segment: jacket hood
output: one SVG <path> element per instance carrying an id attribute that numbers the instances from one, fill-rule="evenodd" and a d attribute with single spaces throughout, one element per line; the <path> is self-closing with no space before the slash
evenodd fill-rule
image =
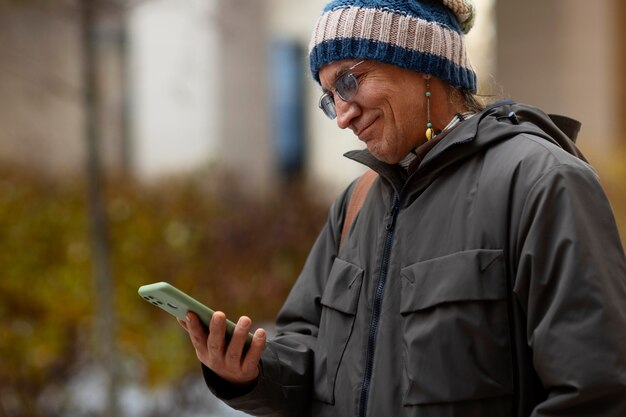
<path id="1" fill-rule="evenodd" d="M 569 153 L 582 160 L 587 161 L 575 144 L 581 125 L 578 121 L 568 117 L 560 115 L 547 114 L 535 107 L 528 105 L 516 103 L 510 100 L 498 102 L 488 107 L 478 115 L 475 134 L 478 143 L 506 139 L 524 133 L 536 135 L 560 147 Z"/>

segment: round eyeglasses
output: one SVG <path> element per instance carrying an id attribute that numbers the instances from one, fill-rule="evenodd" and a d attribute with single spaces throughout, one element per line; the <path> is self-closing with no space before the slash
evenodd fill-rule
<path id="1" fill-rule="evenodd" d="M 352 100 L 356 95 L 358 91 L 359 85 L 357 78 L 351 71 L 366 60 L 362 60 L 349 68 L 337 77 L 334 87 L 331 89 L 335 91 L 336 95 L 344 101 Z M 330 120 L 335 119 L 337 117 L 333 91 L 326 91 L 320 98 L 319 103 L 319 107 Z"/>

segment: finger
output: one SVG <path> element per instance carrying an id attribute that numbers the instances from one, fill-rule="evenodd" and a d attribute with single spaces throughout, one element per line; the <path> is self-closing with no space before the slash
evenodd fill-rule
<path id="1" fill-rule="evenodd" d="M 198 316 L 194 312 L 187 313 L 187 320 L 186 324 L 189 335 L 192 343 L 199 357 L 203 357 L 207 350 L 207 339 L 208 335 L 205 327 L 202 323 Z"/>
<path id="2" fill-rule="evenodd" d="M 196 339 L 200 340 L 204 343 L 206 339 L 207 335 L 207 330 L 200 318 L 196 314 L 192 312 L 188 312 L 186 316 L 187 320 L 186 321 L 187 328 L 191 336 Z"/>
<path id="3" fill-rule="evenodd" d="M 249 317 L 243 316 L 239 318 L 239 319 L 236 325 L 231 338 L 227 347 L 227 359 L 232 365 L 236 365 L 238 367 L 241 365 L 243 349 L 252 323 Z"/>
<path id="4" fill-rule="evenodd" d="M 189 332 L 187 321 L 183 320 L 179 318 L 177 318 L 177 320 L 179 324 L 185 331 Z"/>
<path id="5" fill-rule="evenodd" d="M 224 313 L 219 311 L 214 313 L 209 325 L 209 333 L 207 343 L 208 350 L 214 353 L 223 354 L 224 350 L 226 329 L 226 317 Z"/>
<path id="6" fill-rule="evenodd" d="M 208 334 L 208 327 L 200 317 L 198 314 L 192 311 L 188 311 L 186 315 L 186 320 L 184 320 L 188 323 L 188 327 L 191 327 L 190 323 L 193 321 L 193 327 L 199 331 L 203 331 Z"/>
<path id="7" fill-rule="evenodd" d="M 252 341 L 244 359 L 242 365 L 242 370 L 246 373 L 254 373 L 254 371 L 258 369 L 258 364 L 266 345 L 266 333 L 264 329 L 260 328 L 255 331 Z"/>

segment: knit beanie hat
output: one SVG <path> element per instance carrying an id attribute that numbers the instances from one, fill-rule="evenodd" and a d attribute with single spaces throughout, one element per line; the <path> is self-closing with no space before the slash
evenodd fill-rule
<path id="1" fill-rule="evenodd" d="M 374 60 L 437 77 L 456 87 L 476 92 L 476 75 L 467 57 L 464 36 L 473 26 L 475 10 L 472 0 L 334 0 L 327 4 L 317 22 L 309 46 L 310 68 L 314 79 L 319 83 L 319 71 L 321 67 L 332 62 L 345 59 L 365 59 Z"/>

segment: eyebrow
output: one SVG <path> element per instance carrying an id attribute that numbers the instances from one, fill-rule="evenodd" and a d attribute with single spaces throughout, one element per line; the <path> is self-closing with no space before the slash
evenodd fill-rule
<path id="1" fill-rule="evenodd" d="M 335 71 L 334 78 L 332 84 L 333 88 L 336 83 L 338 78 L 343 75 L 349 70 L 365 62 L 367 60 L 362 60 L 354 64 L 344 64 L 339 68 Z M 325 94 L 331 91 L 331 89 L 327 89 L 323 87 L 322 86 L 322 90 Z"/>
<path id="2" fill-rule="evenodd" d="M 336 83 L 338 78 L 346 72 L 350 67 L 349 65 L 345 65 L 336 70 L 333 76 L 333 81 L 330 89 L 324 88 L 322 85 L 322 92 L 325 93 L 331 92 L 332 89 Z"/>
<path id="3" fill-rule="evenodd" d="M 353 68 L 362 63 L 366 60 L 362 60 L 354 64 L 344 64 L 339 68 L 335 71 L 334 78 L 332 84 L 333 88 L 336 83 L 338 78 L 343 75 L 348 71 Z M 326 93 L 327 92 L 332 91 L 322 87 L 322 91 Z"/>
<path id="4" fill-rule="evenodd" d="M 334 82 L 336 82 L 338 78 L 347 72 L 353 65 L 349 65 L 345 64 L 342 67 L 337 69 L 334 75 Z"/>

